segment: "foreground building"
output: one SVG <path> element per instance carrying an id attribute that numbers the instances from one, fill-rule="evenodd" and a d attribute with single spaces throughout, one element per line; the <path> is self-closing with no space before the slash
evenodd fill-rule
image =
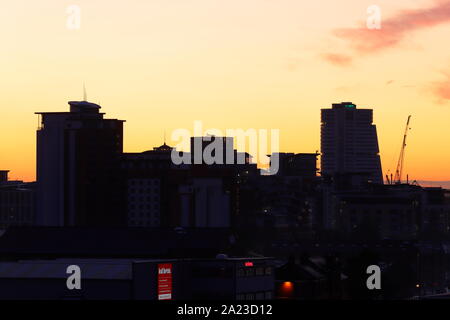
<path id="1" fill-rule="evenodd" d="M 136 259 L 69 259 L 43 260 L 29 260 L 13 262 L 0 262 L 0 299 L 64 300 L 68 299 L 93 300 L 188 300 L 192 299 L 213 300 L 258 300 L 273 299 L 274 283 L 273 260 L 265 258 L 231 258 L 219 256 L 215 259 L 156 259 L 152 260 Z M 69 289 L 66 282 L 70 274 L 66 273 L 69 266 L 77 266 L 80 271 L 80 289 Z"/>
<path id="2" fill-rule="evenodd" d="M 249 300 L 273 298 L 274 283 L 273 260 L 269 258 L 246 257 L 241 255 L 227 256 L 224 252 L 232 252 L 233 241 L 229 229 L 205 228 L 186 229 L 180 228 L 171 229 L 155 228 L 95 228 L 33 227 L 31 228 L 10 228 L 0 235 L 0 299 L 108 299 L 169 300 L 204 299 Z M 80 275 L 80 290 L 67 286 L 68 278 L 78 271 Z M 76 281 L 72 278 L 69 282 L 76 285 Z"/>

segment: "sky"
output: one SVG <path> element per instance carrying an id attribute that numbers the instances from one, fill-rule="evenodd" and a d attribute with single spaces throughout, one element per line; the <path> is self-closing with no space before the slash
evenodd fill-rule
<path id="1" fill-rule="evenodd" d="M 98 0 L 0 0 L 0 108 L 0 170 L 10 170 L 10 178 L 31 181 L 35 179 L 37 111 L 68 111 L 68 100 L 82 100 L 84 83 L 89 101 L 101 104 L 107 118 L 126 119 L 124 149 L 128 152 L 140 152 L 162 144 L 165 130 L 170 145 L 170 133 L 179 128 L 193 130 L 194 120 L 201 120 L 205 128 L 280 129 L 280 150 L 284 152 L 314 152 L 320 149 L 320 109 L 337 102 L 351 101 L 361 108 L 372 108 L 378 133 L 383 172 L 389 173 L 395 170 L 407 117 L 412 114 L 404 170 L 412 180 L 450 180 L 450 43 L 448 39 L 450 24 L 450 0 L 331 0 L 311 1 L 289 0 L 141 0 L 116 1 Z M 374 18 L 370 5 L 376 5 L 381 11 L 380 29 L 368 29 L 366 20 Z M 79 26 L 74 18 L 73 4 L 80 9 Z"/>

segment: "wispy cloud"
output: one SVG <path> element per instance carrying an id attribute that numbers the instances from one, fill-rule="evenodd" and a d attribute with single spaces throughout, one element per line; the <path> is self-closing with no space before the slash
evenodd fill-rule
<path id="1" fill-rule="evenodd" d="M 361 23 L 357 28 L 334 29 L 333 35 L 346 42 L 347 46 L 353 50 L 353 58 L 357 56 L 373 54 L 397 46 L 406 38 L 417 31 L 435 26 L 445 23 L 450 22 L 450 0 L 437 0 L 429 7 L 417 9 L 403 10 L 399 11 L 393 16 L 382 20 L 381 29 L 368 29 L 365 23 Z M 332 62 L 323 55 L 326 61 Z"/>
<path id="2" fill-rule="evenodd" d="M 342 66 L 347 66 L 351 65 L 352 61 L 352 59 L 350 56 L 341 54 L 330 53 L 326 53 L 321 55 L 323 59 L 335 65 Z"/>
<path id="3" fill-rule="evenodd" d="M 437 101 L 437 102 L 442 104 L 445 103 L 450 102 L 450 72 L 448 71 L 443 71 L 442 73 L 445 77 L 445 79 L 441 81 L 437 81 L 433 82 L 429 85 L 429 89 L 434 96 L 436 97 Z"/>

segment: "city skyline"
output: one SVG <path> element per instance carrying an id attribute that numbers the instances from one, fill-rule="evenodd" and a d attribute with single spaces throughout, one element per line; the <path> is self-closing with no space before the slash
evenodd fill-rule
<path id="1" fill-rule="evenodd" d="M 408 173 L 407 172 L 403 178 L 404 180 L 409 179 L 409 181 L 416 181 L 424 186 L 434 187 L 439 187 L 450 188 L 450 181 L 442 180 L 443 181 L 436 180 L 432 181 L 428 180 L 423 180 L 411 179 L 407 177 Z M 161 142 L 165 144 L 168 140 L 173 142 L 172 147 L 177 146 L 176 142 L 172 141 L 173 140 L 167 138 L 167 134 L 165 131 Z M 35 179 L 31 180 L 22 179 L 10 174 L 11 180 L 20 180 L 28 182 L 35 181 Z M 383 182 L 385 178 L 385 174 L 388 175 L 389 173 L 394 174 L 394 173 L 390 168 L 386 170 L 383 168 Z M 138 153 L 148 150 L 158 148 L 154 146 L 150 146 L 146 149 L 144 149 L 137 151 L 133 151 Z M 178 150 L 182 151 L 191 152 L 190 148 L 186 148 L 182 147 L 182 148 Z M 214 128 L 204 128 L 205 134 L 210 130 L 219 130 Z M 265 168 L 267 167 L 258 162 L 258 168 Z M 282 153 L 286 153 L 286 150 L 278 150 Z M 239 130 L 242 128 L 234 128 L 231 130 Z M 79 103 L 85 103 L 83 102 L 91 103 L 84 100 Z M 321 108 L 322 112 L 328 108 Z M 372 111 L 372 109 L 361 109 L 364 110 Z M 43 112 L 34 112 L 37 114 L 41 114 Z M 123 152 L 126 153 L 131 151 L 124 150 Z M 10 172 L 13 171 L 9 168 L 6 169 Z M 340 104 L 341 103 L 335 104 L 333 102 L 332 106 Z M 248 144 L 245 151 L 248 152 Z M 320 164 L 318 164 L 319 170 L 320 173 Z M 69 105 L 74 102 L 69 101 Z M 236 148 L 237 146 L 235 143 L 234 147 Z M 316 151 L 320 150 L 319 147 Z M 125 122 L 127 120 L 122 120 Z M 125 141 L 125 134 L 124 139 Z M 60 112 L 55 112 L 58 113 Z M 181 141 L 176 141 L 179 142 Z"/>
<path id="2" fill-rule="evenodd" d="M 0 301 L 147 301 L 148 309 L 172 317 L 228 315 L 293 315 L 313 301 L 312 310 L 327 302 L 397 301 L 425 301 L 450 299 L 450 128 L 450 46 L 446 41 L 450 28 L 450 0 L 309 0 L 133 0 L 129 1 L 85 0 L 3 1 L 0 12 L 1 121 L 0 128 Z"/>
<path id="3" fill-rule="evenodd" d="M 150 146 L 144 146 L 143 149 L 130 151 L 124 148 L 124 153 L 135 152 L 139 153 L 144 151 L 153 149 L 160 145 L 160 144 L 164 144 L 169 141 L 172 142 L 168 145 L 175 147 L 179 141 L 174 141 L 170 139 L 170 134 L 167 138 L 167 132 L 164 131 L 163 136 L 157 139 L 162 139 L 158 144 Z M 434 186 L 448 188 L 450 187 L 450 180 L 424 180 L 412 178 L 407 178 L 411 181 L 415 180 L 423 185 L 432 187 Z M 8 170 L 10 173 L 11 180 L 21 180 L 27 182 L 31 182 L 36 180 L 35 174 L 32 179 L 27 179 L 22 177 L 18 177 L 14 175 L 14 170 L 8 167 L 4 170 Z M 389 168 L 385 169 L 383 166 L 383 183 L 386 175 L 395 173 L 394 169 Z M 205 134 L 209 130 L 219 130 L 214 128 L 204 128 Z M 193 150 L 181 148 L 180 151 L 190 152 Z M 265 168 L 267 167 L 258 162 L 258 168 Z M 279 152 L 284 153 L 293 151 L 287 151 L 280 148 Z M 408 173 L 405 173 L 405 175 L 402 179 L 406 181 Z M 303 150 L 304 153 L 312 152 L 314 151 L 308 150 Z M 230 130 L 239 130 L 242 128 L 234 128 Z M 372 111 L 372 109 L 365 108 L 361 110 L 368 110 Z M 125 142 L 126 134 L 124 129 L 124 140 Z M 320 143 L 319 146 L 316 150 L 316 152 L 320 150 Z M 320 161 L 318 164 L 319 171 L 320 173 Z M 248 144 L 246 148 L 245 152 L 248 152 Z M 83 100 L 79 102 L 85 102 L 92 103 Z M 381 157 L 381 161 L 384 162 L 382 155 Z M 320 110 L 327 110 L 327 108 L 323 108 Z M 242 130 L 253 129 L 251 128 L 247 128 Z M 41 112 L 36 112 L 36 114 L 41 114 Z M 238 146 L 234 145 L 235 149 Z M 330 106 L 336 104 L 330 104 L 329 108 Z M 181 129 L 187 129 L 186 127 Z M 228 137 L 225 134 L 224 137 Z M 242 149 L 237 151 L 243 151 Z M 125 122 L 127 120 L 122 120 Z M 319 155 L 321 154 L 319 151 Z"/>
<path id="4" fill-rule="evenodd" d="M 5 46 L 0 63 L 5 76 L 0 80 L 4 92 L 0 98 L 5 110 L 0 132 L 2 148 L 0 156 L 1 169 L 8 169 L 12 179 L 35 180 L 36 111 L 57 111 L 64 107 L 67 101 L 81 99 L 83 83 L 87 85 L 88 100 L 101 104 L 111 117 L 128 120 L 124 128 L 124 152 L 137 152 L 147 150 L 162 143 L 164 131 L 169 133 L 178 128 L 191 128 L 193 120 L 202 120 L 208 128 L 280 128 L 280 152 L 313 152 L 320 149 L 320 109 L 342 101 L 352 101 L 360 107 L 374 109 L 374 121 L 377 125 L 383 173 L 393 172 L 400 151 L 402 134 L 407 116 L 412 115 L 412 129 L 406 152 L 405 171 L 411 179 L 441 181 L 450 180 L 450 150 L 445 147 L 445 139 L 450 133 L 447 120 L 450 116 L 448 88 L 448 60 L 450 51 L 444 40 L 450 18 L 450 1 L 378 1 L 382 14 L 381 30 L 364 30 L 365 46 L 358 34 L 365 22 L 370 2 L 350 0 L 343 5 L 330 1 L 302 4 L 297 1 L 286 1 L 284 6 L 267 1 L 249 1 L 245 3 L 196 1 L 186 4 L 180 1 L 124 4 L 103 1 L 74 3 L 81 7 L 81 26 L 79 30 L 66 29 L 68 2 L 41 1 L 37 3 L 22 1 L 11 3 L 0 14 Z M 377 32 L 390 41 L 377 41 Z M 393 22 L 399 21 L 405 26 L 399 29 Z"/>

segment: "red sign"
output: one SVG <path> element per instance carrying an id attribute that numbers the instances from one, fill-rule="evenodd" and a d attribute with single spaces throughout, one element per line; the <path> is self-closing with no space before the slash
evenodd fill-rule
<path id="1" fill-rule="evenodd" d="M 170 264 L 158 264 L 158 300 L 171 300 L 172 298 L 172 264 L 168 263 Z"/>
<path id="2" fill-rule="evenodd" d="M 253 262 L 245 262 L 245 264 L 243 264 L 247 267 L 252 267 L 253 266 Z"/>

